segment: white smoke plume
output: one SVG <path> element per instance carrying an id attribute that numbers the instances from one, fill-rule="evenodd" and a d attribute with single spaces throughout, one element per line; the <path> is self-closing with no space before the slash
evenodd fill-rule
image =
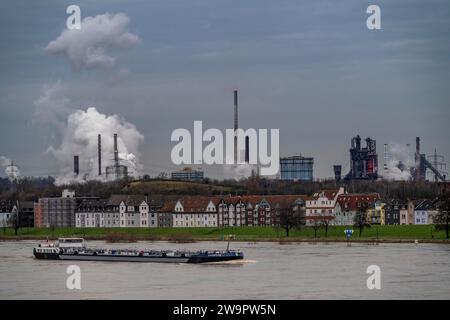
<path id="1" fill-rule="evenodd" d="M 12 164 L 14 163 L 11 160 L 4 156 L 0 156 L 0 165 L 4 168 L 4 172 L 7 177 L 11 182 L 20 178 L 20 171 L 18 167 Z"/>
<path id="2" fill-rule="evenodd" d="M 90 107 L 86 111 L 78 110 L 73 113 L 68 117 L 66 129 L 60 145 L 56 148 L 52 146 L 47 150 L 59 161 L 61 173 L 56 179 L 55 184 L 60 185 L 89 180 L 105 180 L 105 167 L 113 164 L 113 137 L 114 133 L 118 133 L 118 145 L 120 162 L 128 167 L 129 175 L 136 177 L 140 175 L 142 169 L 142 165 L 139 160 L 140 153 L 139 148 L 144 138 L 134 125 L 122 118 L 116 115 L 106 115 L 98 112 L 96 108 Z M 101 144 L 102 148 L 102 176 L 98 176 L 98 134 L 101 134 L 102 138 Z M 79 169 L 80 173 L 76 178 L 74 174 L 74 155 L 79 155 Z"/>
<path id="3" fill-rule="evenodd" d="M 224 175 L 225 179 L 231 179 L 238 180 L 245 179 L 251 176 L 253 171 L 254 173 L 255 171 L 255 165 L 253 165 L 245 163 L 246 164 L 225 164 L 223 165 Z M 245 157 L 244 152 L 246 151 L 242 150 L 239 153 L 242 160 Z M 226 163 L 230 162 L 235 160 L 231 159 L 227 154 L 226 156 Z"/>
<path id="4" fill-rule="evenodd" d="M 44 84 L 42 90 L 40 97 L 34 101 L 35 109 L 33 123 L 38 124 L 42 124 L 44 128 L 49 129 L 53 137 L 62 135 L 65 129 L 68 116 L 76 110 L 70 106 L 70 99 L 65 95 L 66 89 L 61 81 L 55 81 L 57 82 Z"/>
<path id="5" fill-rule="evenodd" d="M 88 17 L 84 18 L 81 24 L 81 29 L 65 30 L 54 40 L 48 43 L 45 49 L 46 53 L 65 56 L 70 62 L 74 70 L 91 69 L 99 68 L 104 69 L 110 69 L 116 65 L 116 59 L 110 55 L 107 51 L 112 48 L 129 48 L 141 42 L 138 36 L 127 31 L 130 20 L 128 16 L 124 13 L 112 14 L 106 13 L 92 17 Z"/>
<path id="6" fill-rule="evenodd" d="M 387 165 L 388 169 L 388 173 L 384 173 L 384 178 L 389 180 L 402 181 L 406 181 L 411 179 L 411 174 L 410 169 L 414 166 L 414 162 L 411 156 L 410 150 L 407 146 L 396 143 L 390 143 L 388 146 L 388 154 L 389 156 Z M 400 164 L 405 167 L 402 171 L 400 167 Z"/>

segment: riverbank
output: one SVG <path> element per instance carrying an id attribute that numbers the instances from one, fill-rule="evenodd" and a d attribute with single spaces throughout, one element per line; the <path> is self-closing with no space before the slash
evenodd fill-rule
<path id="1" fill-rule="evenodd" d="M 16 237 L 13 228 L 0 229 L 0 240 L 35 240 L 56 239 L 60 237 L 82 237 L 88 240 L 109 240 L 113 234 L 116 241 L 137 241 L 141 240 L 156 241 L 190 242 L 195 241 L 216 241 L 225 240 L 227 235 L 235 235 L 235 240 L 252 242 L 263 241 L 277 241 L 281 243 L 298 242 L 346 242 L 344 231 L 347 227 L 341 226 L 330 226 L 327 233 L 323 227 L 315 232 L 312 227 L 305 227 L 298 230 L 291 230 L 288 238 L 283 229 L 270 227 L 238 227 L 216 228 L 20 228 Z M 445 231 L 436 231 L 433 225 L 401 225 L 399 226 L 374 226 L 364 229 L 360 238 L 359 230 L 354 228 L 354 233 L 351 239 L 352 242 L 409 243 L 416 241 L 431 243 L 450 243 L 445 237 Z"/>

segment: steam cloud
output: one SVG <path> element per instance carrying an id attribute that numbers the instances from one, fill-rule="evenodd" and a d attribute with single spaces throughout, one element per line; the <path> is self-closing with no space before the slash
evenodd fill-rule
<path id="1" fill-rule="evenodd" d="M 139 148 L 144 139 L 134 125 L 116 115 L 106 115 L 98 112 L 96 108 L 90 107 L 86 111 L 78 110 L 68 116 L 67 126 L 61 144 L 55 149 L 52 145 L 48 150 L 58 161 L 61 167 L 61 174 L 56 178 L 55 185 L 68 184 L 74 182 L 82 182 L 86 180 L 105 180 L 105 175 L 98 176 L 98 151 L 97 138 L 98 134 L 102 134 L 102 172 L 105 173 L 105 167 L 113 164 L 113 137 L 114 133 L 118 133 L 118 140 L 119 156 L 122 164 L 128 166 L 130 176 L 138 177 L 142 169 L 142 165 L 138 159 L 140 155 Z M 80 163 L 80 173 L 78 177 L 75 177 L 73 171 L 73 155 L 79 155 Z"/>
<path id="2" fill-rule="evenodd" d="M 65 94 L 65 88 L 61 82 L 62 81 L 58 81 L 54 83 L 44 84 L 41 96 L 34 102 L 35 110 L 33 122 L 36 124 L 44 124 L 47 128 L 51 129 L 54 135 L 60 135 L 64 132 L 67 119 L 68 116 L 75 111 L 70 105 L 70 101 Z"/>
<path id="3" fill-rule="evenodd" d="M 13 165 L 11 160 L 4 156 L 0 156 L 0 165 L 4 168 L 4 172 L 5 174 L 11 182 L 20 178 L 20 171 L 17 166 Z"/>
<path id="4" fill-rule="evenodd" d="M 116 65 L 116 59 L 108 54 L 108 49 L 113 48 L 128 48 L 140 43 L 139 37 L 127 31 L 127 28 L 130 21 L 129 17 L 124 13 L 112 14 L 106 13 L 92 17 L 87 17 L 82 21 L 80 30 L 73 29 L 73 30 L 66 29 L 54 40 L 48 43 L 45 49 L 47 53 L 58 55 L 63 55 L 71 62 L 72 67 L 76 70 L 101 68 L 104 69 L 109 69 Z"/>
<path id="5" fill-rule="evenodd" d="M 95 108 L 91 107 L 86 110 L 80 110 L 72 104 L 65 94 L 65 87 L 59 82 L 44 85 L 42 94 L 34 103 L 36 108 L 34 122 L 43 124 L 51 129 L 55 137 L 54 142 L 57 146 L 50 146 L 47 151 L 57 159 L 60 167 L 60 173 L 55 182 L 56 185 L 69 184 L 75 182 L 83 182 L 87 180 L 105 180 L 105 167 L 113 164 L 113 135 L 117 132 L 120 163 L 128 167 L 128 175 L 133 176 L 138 176 L 143 168 L 139 160 L 140 155 L 139 148 L 144 138 L 134 125 L 117 115 L 108 115 L 101 113 Z M 49 42 L 44 51 L 53 55 L 62 55 L 68 59 L 75 71 L 91 69 L 112 69 L 116 64 L 116 59 L 107 51 L 113 49 L 123 49 L 132 47 L 140 42 L 139 37 L 127 31 L 130 20 L 126 14 L 122 13 L 112 14 L 107 13 L 83 19 L 80 30 L 65 30 L 54 40 Z M 98 176 L 98 134 L 102 134 L 102 176 Z M 73 167 L 73 155 L 79 155 L 79 175 L 75 177 Z M 117 81 L 128 75 L 128 69 L 121 69 L 111 81 Z"/>
<path id="6" fill-rule="evenodd" d="M 388 144 L 388 150 L 389 158 L 387 164 L 388 170 L 386 178 L 390 180 L 401 180 L 406 181 L 411 179 L 411 175 L 410 168 L 414 166 L 414 162 L 411 156 L 410 151 L 407 146 L 394 143 Z M 402 171 L 399 165 L 401 164 L 405 167 Z"/>
<path id="7" fill-rule="evenodd" d="M 238 180 L 245 179 L 251 176 L 252 175 L 252 171 L 254 171 L 256 166 L 255 165 L 247 164 L 236 164 L 232 165 L 224 164 L 223 166 L 224 174 L 225 178 L 230 179 Z M 241 158 L 244 158 L 244 150 L 241 150 L 237 152 L 239 152 Z M 227 155 L 226 163 L 233 161 L 234 161 L 234 159 L 230 159 Z"/>

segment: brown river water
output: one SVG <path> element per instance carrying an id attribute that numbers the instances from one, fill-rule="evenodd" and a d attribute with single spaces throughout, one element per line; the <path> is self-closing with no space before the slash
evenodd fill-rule
<path id="1" fill-rule="evenodd" d="M 344 243 L 304 243 L 282 244 L 275 242 L 232 242 L 231 248 L 244 250 L 245 261 L 213 264 L 170 264 L 152 263 L 57 261 L 33 259 L 32 251 L 37 241 L 18 241 L 14 242 L 0 242 L 0 299 L 194 299 L 198 300 L 217 299 L 450 299 L 450 245 L 440 244 L 352 244 L 348 246 Z M 201 242 L 185 244 L 178 244 L 163 242 L 141 242 L 129 244 L 107 244 L 102 241 L 87 241 L 88 246 L 93 247 L 172 249 L 225 249 L 226 242 Z M 66 288 L 67 266 L 77 264 L 81 271 L 81 289 L 70 290 Z M 369 276 L 366 272 L 368 265 L 378 265 L 381 271 L 381 289 L 368 290 L 366 283 Z"/>

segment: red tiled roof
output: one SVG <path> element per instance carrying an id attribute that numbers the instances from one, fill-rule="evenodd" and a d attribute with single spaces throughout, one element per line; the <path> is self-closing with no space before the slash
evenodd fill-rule
<path id="1" fill-rule="evenodd" d="M 375 201 L 380 199 L 380 195 L 377 193 L 372 193 L 370 194 L 346 194 L 338 196 L 337 203 L 340 203 L 339 204 L 343 210 L 357 210 L 358 206 L 358 203 L 372 203 Z M 347 207 L 344 206 L 347 204 Z"/>
<path id="2" fill-rule="evenodd" d="M 193 196 L 191 197 L 187 197 L 180 199 L 180 201 L 183 206 L 184 210 L 184 212 L 202 212 L 206 211 L 206 209 L 210 201 L 210 197 L 204 196 Z"/>
<path id="3" fill-rule="evenodd" d="M 162 207 L 161 207 L 160 211 L 163 212 L 170 212 L 174 211 L 174 208 L 177 202 L 178 201 L 166 201 Z"/>
<path id="4" fill-rule="evenodd" d="M 194 196 L 180 197 L 179 200 L 183 206 L 185 213 L 194 212 L 205 212 L 210 200 L 217 206 L 222 199 L 227 204 L 231 204 L 235 205 L 239 202 L 246 204 L 250 203 L 253 207 L 265 199 L 271 206 L 275 206 L 277 203 L 281 205 L 292 205 L 296 200 L 300 199 L 305 200 L 307 196 L 301 195 L 253 195 L 233 196 L 230 195 L 226 196 Z M 163 212 L 172 212 L 178 200 L 173 201 L 166 201 L 160 210 Z"/>
<path id="5" fill-rule="evenodd" d="M 322 195 L 330 200 L 334 199 L 337 194 L 339 191 L 339 189 L 330 189 L 328 190 L 321 190 L 313 194 L 315 195 L 312 196 L 307 198 L 307 200 L 316 200 Z"/>

